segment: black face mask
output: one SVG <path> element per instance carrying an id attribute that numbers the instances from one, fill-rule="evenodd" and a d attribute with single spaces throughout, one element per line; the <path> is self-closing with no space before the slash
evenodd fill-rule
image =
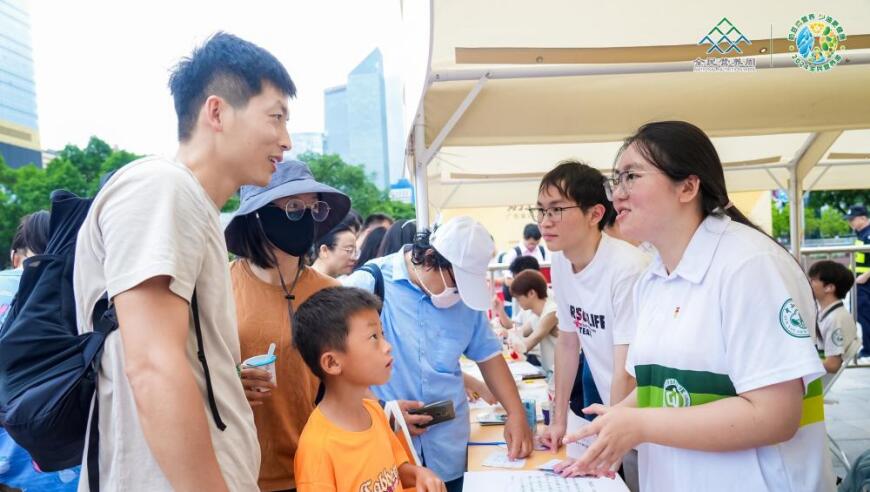
<path id="1" fill-rule="evenodd" d="M 300 257 L 309 251 L 314 241 L 315 225 L 310 210 L 306 210 L 301 219 L 297 221 L 290 220 L 282 209 L 272 206 L 266 206 L 257 211 L 258 219 L 267 238 L 275 247 L 294 257 Z"/>

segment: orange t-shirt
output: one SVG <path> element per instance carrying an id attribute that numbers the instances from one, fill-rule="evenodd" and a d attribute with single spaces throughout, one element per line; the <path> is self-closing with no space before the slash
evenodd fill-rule
<path id="1" fill-rule="evenodd" d="M 330 422 L 317 407 L 311 415 L 300 438 L 295 462 L 297 492 L 333 491 L 338 492 L 398 492 L 403 491 L 397 468 L 409 460 L 398 439 L 389 426 L 384 412 L 376 401 L 365 399 L 363 403 L 371 418 L 372 424 L 369 429 L 357 432 L 342 430 Z"/>
<path id="2" fill-rule="evenodd" d="M 294 475 L 293 462 L 301 432 L 314 408 L 314 403 L 319 381 L 307 367 L 298 351 L 292 345 L 292 331 L 285 294 L 281 287 L 266 283 L 255 276 L 244 259 L 231 262 L 230 269 L 237 315 L 242 360 L 267 352 L 270 343 L 275 342 L 277 387 L 263 405 L 254 407 L 253 412 L 262 456 L 258 484 L 262 491 L 284 490 L 294 488 Z M 325 288 L 339 285 L 338 281 L 305 267 L 293 291 L 295 298 L 292 302 L 294 311 L 314 293 Z M 288 288 L 293 279 L 288 279 Z"/>

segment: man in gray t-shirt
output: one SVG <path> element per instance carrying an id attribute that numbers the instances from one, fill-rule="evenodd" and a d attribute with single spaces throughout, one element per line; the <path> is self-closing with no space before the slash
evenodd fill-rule
<path id="1" fill-rule="evenodd" d="M 265 50 L 232 35 L 218 33 L 175 68 L 169 81 L 178 117 L 179 149 L 175 159 L 148 157 L 127 165 L 110 178 L 94 201 L 78 235 L 74 281 L 79 332 L 92 331 L 90 315 L 97 300 L 105 293 L 115 305 L 120 328 L 106 338 L 98 382 L 99 422 L 99 483 L 101 490 L 164 491 L 180 490 L 257 491 L 260 455 L 252 414 L 236 372 L 240 351 L 224 239 L 219 219 L 220 209 L 242 184 L 265 185 L 291 143 L 286 126 L 288 98 L 295 95 L 295 86 L 281 63 Z M 219 430 L 207 402 L 206 380 L 197 353 L 190 303 L 195 293 L 217 413 L 227 428 Z M 83 468 L 79 491 L 89 490 L 87 469 Z"/>

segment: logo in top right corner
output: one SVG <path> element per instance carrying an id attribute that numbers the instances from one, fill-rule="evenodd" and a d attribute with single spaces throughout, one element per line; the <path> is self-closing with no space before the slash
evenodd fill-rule
<path id="1" fill-rule="evenodd" d="M 806 338 L 810 336 L 809 331 L 806 326 L 794 301 L 790 298 L 785 301 L 780 310 L 779 315 L 779 319 L 781 326 L 785 332 L 794 337 L 799 338 Z"/>
<path id="2" fill-rule="evenodd" d="M 846 48 L 843 43 L 847 38 L 843 28 L 837 20 L 828 15 L 820 14 L 809 14 L 799 18 L 790 29 L 787 39 L 792 43 L 789 47 L 794 63 L 810 72 L 820 72 L 830 70 L 843 59 L 841 52 Z"/>

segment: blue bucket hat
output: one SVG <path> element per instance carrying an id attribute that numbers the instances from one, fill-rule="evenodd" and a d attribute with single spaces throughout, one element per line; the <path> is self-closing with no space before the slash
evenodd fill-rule
<path id="1" fill-rule="evenodd" d="M 235 243 L 232 238 L 243 233 L 244 217 L 266 206 L 275 200 L 294 195 L 309 193 L 318 193 L 321 200 L 327 203 L 330 208 L 327 218 L 322 222 L 315 222 L 316 239 L 320 238 L 341 222 L 350 210 L 351 202 L 348 196 L 334 188 L 316 181 L 307 165 L 301 161 L 289 160 L 276 164 L 276 171 L 272 174 L 269 184 L 264 187 L 249 185 L 242 186 L 240 192 L 240 206 L 224 230 L 228 245 Z M 229 249 L 233 254 L 240 253 Z"/>

